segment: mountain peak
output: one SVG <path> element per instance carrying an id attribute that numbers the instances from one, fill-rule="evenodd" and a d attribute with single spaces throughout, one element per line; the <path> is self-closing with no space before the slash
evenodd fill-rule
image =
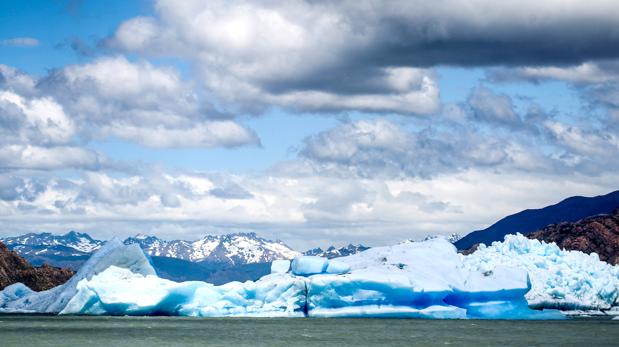
<path id="1" fill-rule="evenodd" d="M 302 254 L 306 255 L 325 257 L 331 259 L 346 256 L 352 255 L 366 250 L 371 247 L 364 246 L 360 244 L 356 245 L 351 244 L 338 248 L 334 246 L 330 246 L 324 251 L 320 248 L 315 248 L 307 251 Z"/>
<path id="2" fill-rule="evenodd" d="M 140 233 L 123 241 L 126 244 L 138 244 L 148 255 L 186 260 L 197 262 L 222 262 L 232 264 L 245 264 L 269 262 L 278 259 L 290 259 L 300 254 L 280 241 L 273 241 L 260 237 L 253 232 L 241 232 L 221 235 L 206 235 L 197 241 L 171 240 L 163 240 L 157 237 Z M 3 239 L 4 241 L 14 249 L 25 254 L 31 253 L 39 255 L 47 253 L 55 255 L 71 256 L 88 254 L 100 247 L 105 242 L 93 239 L 88 234 L 71 231 L 63 235 L 54 235 L 50 233 L 30 234 Z"/>

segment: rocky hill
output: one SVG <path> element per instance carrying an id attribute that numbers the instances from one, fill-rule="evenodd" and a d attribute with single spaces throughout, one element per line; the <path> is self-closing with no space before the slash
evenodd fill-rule
<path id="1" fill-rule="evenodd" d="M 567 250 L 576 250 L 588 253 L 596 252 L 601 259 L 615 265 L 619 264 L 619 209 L 615 209 L 612 214 L 604 215 L 599 215 L 586 218 L 576 222 L 566 222 L 550 225 L 528 235 L 528 238 L 542 240 L 548 242 L 554 242 L 560 247 Z"/>
<path id="2" fill-rule="evenodd" d="M 609 214 L 615 209 L 619 207 L 619 191 L 615 191 L 608 194 L 594 197 L 588 197 L 576 196 L 568 198 L 556 204 L 539 209 L 528 209 L 506 217 L 502 219 L 485 229 L 471 232 L 459 240 L 454 243 L 459 250 L 465 250 L 469 249 L 475 245 L 481 243 L 489 245 L 494 241 L 502 241 L 505 235 L 519 233 L 527 235 L 548 225 L 565 222 L 575 222 L 584 218 L 600 214 Z"/>
<path id="3" fill-rule="evenodd" d="M 0 242 L 0 290 L 12 284 L 20 282 L 24 284 L 33 290 L 38 291 L 46 290 L 57 286 L 64 283 L 74 275 L 73 271 L 69 269 L 64 269 L 52 267 L 46 264 L 40 267 L 34 267 L 23 258 L 19 256 L 16 252 L 9 250 L 7 246 Z"/>

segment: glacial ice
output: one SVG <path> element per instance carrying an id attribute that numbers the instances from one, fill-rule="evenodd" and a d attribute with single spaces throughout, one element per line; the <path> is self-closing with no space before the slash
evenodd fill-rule
<path id="1" fill-rule="evenodd" d="M 174 315 L 211 317 L 232 316 L 295 317 L 393 317 L 438 318 L 559 319 L 566 317 L 555 308 L 564 309 L 616 309 L 619 283 L 618 268 L 602 262 L 594 255 L 562 251 L 553 244 L 546 244 L 517 235 L 467 256 L 459 255 L 452 244 L 441 238 L 386 247 L 375 247 L 361 253 L 332 260 L 316 257 L 299 256 L 292 261 L 274 261 L 271 273 L 254 282 L 232 282 L 220 286 L 196 281 L 178 283 L 157 277 L 141 250 L 109 242 L 66 284 L 46 292 L 36 293 L 21 285 L 13 285 L 0 292 L 0 307 L 8 312 L 59 312 L 63 314 L 118 315 Z"/>
<path id="2" fill-rule="evenodd" d="M 317 256 L 299 256 L 292 260 L 291 270 L 294 275 L 307 276 L 319 274 L 344 274 L 350 272 L 350 266 L 343 262 L 336 260 L 329 260 L 329 259 Z"/>
<path id="3" fill-rule="evenodd" d="M 244 283 L 232 282 L 218 287 L 205 282 L 192 281 L 179 283 L 160 278 L 154 275 L 145 275 L 133 273 L 128 269 L 113 266 L 90 279 L 81 280 L 77 287 L 77 293 L 60 314 L 117 315 L 154 315 L 213 316 L 303 316 L 305 284 L 302 280 L 286 275 L 278 274 L 268 275 L 255 282 L 248 281 Z"/>
<path id="4" fill-rule="evenodd" d="M 482 246 L 474 253 L 463 258 L 463 262 L 466 268 L 472 271 L 479 271 L 488 272 L 505 265 L 525 269 L 531 278 L 531 289 L 524 295 L 530 308 L 552 308 L 564 310 L 606 310 L 617 304 L 617 299 L 619 295 L 619 267 L 600 261 L 597 254 L 587 254 L 576 251 L 563 251 L 554 243 L 547 243 L 529 239 L 520 234 L 506 236 L 504 242 L 493 242 L 491 246 Z"/>
<path id="5" fill-rule="evenodd" d="M 315 256 L 299 256 L 294 258 L 291 264 L 292 273 L 296 275 L 306 276 L 308 275 L 319 274 L 325 272 L 328 266 L 329 260 L 326 258 Z"/>
<path id="6" fill-rule="evenodd" d="M 20 296 L 12 300 L 6 300 L 0 299 L 0 312 L 47 313 L 60 313 L 77 292 L 77 284 L 84 279 L 89 279 L 105 270 L 111 266 L 123 267 L 134 273 L 146 275 L 156 275 L 155 271 L 141 249 L 138 245 L 125 245 L 119 240 L 115 238 L 106 243 L 90 257 L 73 277 L 63 285 L 42 292 L 25 291 L 17 284 L 6 288 L 0 294 L 0 298 L 6 296 L 5 292 L 11 287 L 11 291 L 15 290 L 15 286 L 22 289 Z"/>
<path id="7" fill-rule="evenodd" d="M 286 273 L 289 271 L 291 264 L 290 260 L 283 259 L 281 260 L 274 260 L 271 265 L 271 273 Z"/>

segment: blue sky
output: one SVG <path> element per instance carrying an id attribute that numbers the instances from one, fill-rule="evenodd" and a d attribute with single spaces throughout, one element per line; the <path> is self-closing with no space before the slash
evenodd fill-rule
<path id="1" fill-rule="evenodd" d="M 596 195 L 617 189 L 613 158 L 619 153 L 618 124 L 619 69 L 616 36 L 603 34 L 619 31 L 612 13 L 616 5 L 606 1 L 588 5 L 576 1 L 568 14 L 554 9 L 552 3 L 475 1 L 473 8 L 459 9 L 459 4 L 428 4 L 395 1 L 377 8 L 356 3 L 269 2 L 77 1 L 4 1 L 0 3 L 0 145 L 0 215 L 6 235 L 32 231 L 61 231 L 76 229 L 104 237 L 145 232 L 164 237 L 197 238 L 208 232 L 253 231 L 302 247 L 354 241 L 378 245 L 433 234 L 464 233 L 486 225 L 508 213 L 552 203 L 571 195 Z M 567 28 L 587 20 L 594 21 L 577 34 Z M 529 20 L 532 13 L 544 19 L 542 25 Z"/>

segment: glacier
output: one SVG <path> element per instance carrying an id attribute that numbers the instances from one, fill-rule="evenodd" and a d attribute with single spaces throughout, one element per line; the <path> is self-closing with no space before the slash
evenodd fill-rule
<path id="1" fill-rule="evenodd" d="M 496 242 L 468 256 L 459 255 L 451 243 L 442 238 L 383 247 L 376 247 L 353 255 L 332 260 L 313 256 L 300 256 L 291 261 L 272 262 L 272 273 L 254 282 L 233 282 L 218 286 L 200 281 L 176 282 L 159 278 L 139 247 L 126 246 L 116 240 L 104 244 L 74 277 L 64 285 L 45 292 L 35 293 L 22 284 L 13 284 L 0 293 L 0 312 L 37 312 L 85 315 L 172 315 L 206 317 L 385 317 L 470 319 L 562 319 L 567 317 L 558 310 L 603 310 L 616 311 L 618 306 L 619 268 L 600 261 L 598 256 L 560 250 L 556 245 L 528 239 L 521 235 L 508 235 L 503 242 Z"/>

